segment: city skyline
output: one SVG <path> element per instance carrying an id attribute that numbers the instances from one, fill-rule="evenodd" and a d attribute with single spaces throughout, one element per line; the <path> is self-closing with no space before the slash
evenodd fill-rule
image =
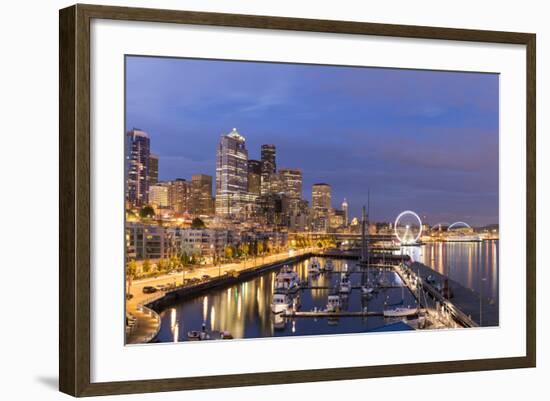
<path id="1" fill-rule="evenodd" d="M 481 74 L 279 64 L 129 57 L 127 61 L 127 130 L 137 126 L 150 134 L 152 152 L 159 156 L 159 180 L 190 179 L 193 174 L 216 175 L 216 147 L 220 137 L 235 127 L 246 137 L 249 160 L 260 160 L 262 144 L 274 144 L 277 149 L 277 170 L 294 167 L 303 171 L 303 198 L 310 201 L 313 183 L 326 182 L 332 187 L 332 207 L 339 208 L 345 197 L 349 206 L 349 218 L 359 215 L 370 187 L 372 217 L 378 221 L 390 221 L 403 209 L 415 209 L 432 224 L 442 221 L 466 220 L 473 225 L 498 224 L 498 75 Z M 201 123 L 198 118 L 208 112 L 212 114 Z M 323 101 L 318 99 L 318 91 L 326 93 Z M 142 75 L 158 71 L 145 81 Z M 393 111 L 387 104 L 394 102 Z"/>

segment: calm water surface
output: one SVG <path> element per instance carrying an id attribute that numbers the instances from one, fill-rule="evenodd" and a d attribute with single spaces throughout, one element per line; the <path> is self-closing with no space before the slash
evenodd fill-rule
<path id="1" fill-rule="evenodd" d="M 270 308 L 277 269 L 242 283 L 223 289 L 215 290 L 206 295 L 179 303 L 161 313 L 162 324 L 157 339 L 162 342 L 174 342 L 187 341 L 187 331 L 200 330 L 204 322 L 208 332 L 228 331 L 236 338 L 276 337 L 280 336 L 353 333 L 368 331 L 388 323 L 383 317 L 345 317 L 329 321 L 325 318 L 306 318 L 284 319 L 274 316 Z M 465 286 L 478 291 L 483 284 L 484 295 L 498 299 L 498 241 L 486 241 L 478 243 L 441 243 L 427 244 L 408 251 L 414 253 L 413 258 L 444 274 L 450 274 L 451 278 Z M 330 289 L 336 286 L 340 278 L 340 273 L 346 264 L 350 267 L 355 266 L 356 260 L 333 260 L 334 272 L 310 277 L 307 271 L 309 259 L 291 265 L 303 281 L 307 279 L 311 286 L 328 287 L 327 289 L 306 289 L 299 291 L 300 295 L 301 310 L 325 309 Z M 409 291 L 398 288 L 392 288 L 381 291 L 368 301 L 362 297 L 360 289 L 353 289 L 342 308 L 351 311 L 360 311 L 366 306 L 371 311 L 383 311 L 384 303 L 414 305 L 414 296 Z M 360 286 L 367 278 L 365 273 L 352 273 L 350 278 L 353 286 Z M 399 277 L 393 272 L 383 272 L 389 280 L 397 285 L 401 284 Z M 325 259 L 320 258 L 321 264 L 327 263 Z"/>
<path id="2" fill-rule="evenodd" d="M 277 269 L 243 283 L 223 289 L 213 291 L 207 295 L 183 302 L 161 313 L 162 325 L 157 339 L 162 342 L 187 341 L 187 331 L 200 330 L 204 321 L 207 331 L 228 331 L 236 338 L 247 338 L 296 335 L 335 334 L 363 332 L 386 324 L 383 317 L 360 318 L 356 317 L 344 317 L 329 322 L 326 318 L 309 318 L 283 319 L 273 315 L 270 308 Z M 336 286 L 340 278 L 340 271 L 346 263 L 353 267 L 358 261 L 346 260 L 333 260 L 335 272 L 322 274 L 312 277 L 308 276 L 307 268 L 309 259 L 291 265 L 303 280 L 308 280 L 311 286 L 328 287 L 327 289 L 306 289 L 299 291 L 300 295 L 301 310 L 325 309 L 330 289 Z M 360 311 L 366 306 L 373 311 L 382 311 L 384 303 L 393 304 L 401 303 L 414 305 L 415 299 L 409 291 L 398 288 L 391 288 L 381 291 L 367 302 L 362 296 L 360 289 L 353 289 L 342 309 L 353 311 Z M 367 278 L 365 273 L 352 273 L 350 277 L 353 286 L 360 286 Z M 401 284 L 399 277 L 391 271 L 383 273 L 389 281 L 397 285 Z M 318 258 L 322 265 L 327 262 L 324 258 Z"/>
<path id="3" fill-rule="evenodd" d="M 499 271 L 498 266 L 499 244 L 498 240 L 493 241 L 473 242 L 463 243 L 457 242 L 441 243 L 432 243 L 424 245 L 420 248 L 420 256 L 418 260 L 422 263 L 445 275 L 449 276 L 453 280 L 479 293 L 482 287 L 484 297 L 489 297 L 498 302 L 498 291 Z"/>

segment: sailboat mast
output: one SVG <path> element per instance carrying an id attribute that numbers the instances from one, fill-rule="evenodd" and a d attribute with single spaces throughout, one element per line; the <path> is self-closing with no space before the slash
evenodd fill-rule
<path id="1" fill-rule="evenodd" d="M 370 187 L 368 190 L 367 209 L 366 233 L 366 249 L 367 263 L 367 267 L 370 266 L 370 262 L 369 243 L 369 235 L 368 231 L 370 215 Z"/>
<path id="2" fill-rule="evenodd" d="M 366 210 L 364 205 L 362 208 L 362 212 L 361 241 L 362 239 L 361 246 L 361 263 L 365 263 L 367 258 L 366 257 L 366 235 L 365 231 L 366 215 Z"/>

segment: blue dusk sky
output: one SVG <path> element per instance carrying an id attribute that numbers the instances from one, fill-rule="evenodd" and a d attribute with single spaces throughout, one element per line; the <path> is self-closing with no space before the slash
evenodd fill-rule
<path id="1" fill-rule="evenodd" d="M 339 207 L 344 198 L 348 200 L 351 216 L 358 216 L 370 188 L 371 220 L 392 222 L 403 209 L 414 210 L 429 223 L 464 221 L 477 226 L 498 222 L 499 76 L 493 74 L 247 62 L 127 56 L 126 62 L 126 129 L 139 128 L 151 135 L 151 151 L 159 155 L 159 179 L 190 178 L 192 174 L 203 173 L 215 176 L 215 154 L 220 135 L 228 133 L 235 127 L 245 138 L 250 159 L 260 159 L 260 145 L 266 143 L 276 144 L 278 167 L 300 168 L 303 173 L 304 198 L 311 201 L 311 184 L 325 182 L 332 185 L 332 207 Z"/>

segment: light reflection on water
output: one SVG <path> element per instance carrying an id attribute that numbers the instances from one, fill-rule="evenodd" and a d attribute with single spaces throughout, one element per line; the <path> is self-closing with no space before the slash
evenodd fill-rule
<path id="1" fill-rule="evenodd" d="M 330 322 L 323 318 L 300 318 L 288 320 L 273 316 L 270 306 L 277 271 L 270 271 L 260 276 L 227 288 L 216 290 L 197 298 L 185 301 L 161 313 L 162 325 L 157 339 L 162 342 L 186 341 L 188 331 L 201 329 L 203 322 L 210 331 L 229 331 L 234 338 L 248 338 L 280 336 L 353 333 L 366 331 L 387 324 L 382 317 L 370 317 L 366 318 L 346 317 Z M 408 250 L 414 253 L 414 258 L 467 287 L 478 291 L 482 283 L 484 295 L 498 301 L 498 241 L 486 241 L 475 243 L 432 243 Z M 404 297 L 404 304 L 414 304 L 414 296 L 408 292 L 395 288 L 382 291 L 366 304 L 358 289 L 353 290 L 346 303 L 349 311 L 360 311 L 366 306 L 372 311 L 381 311 L 386 300 L 389 304 L 400 302 Z M 303 281 L 309 279 L 311 286 L 334 288 L 341 277 L 338 273 L 327 273 L 309 278 L 307 268 L 309 261 L 302 261 L 291 265 Z M 315 288 L 300 291 L 301 310 L 325 309 L 330 289 Z M 335 271 L 343 270 L 344 263 L 354 267 L 356 261 L 347 260 L 333 260 Z M 351 275 L 352 286 L 359 286 L 366 278 L 365 274 L 355 273 Z M 387 272 L 388 278 L 398 284 L 399 278 L 392 272 Z M 327 262 L 321 258 L 321 264 Z"/>
<path id="2" fill-rule="evenodd" d="M 270 271 L 260 276 L 228 288 L 216 290 L 197 298 L 185 301 L 161 313 L 162 325 L 158 337 L 159 342 L 174 341 L 174 336 L 178 336 L 178 341 L 186 341 L 188 331 L 201 329 L 203 322 L 207 329 L 214 332 L 229 331 L 234 338 L 247 338 L 297 335 L 356 333 L 381 326 L 386 323 L 382 317 L 359 318 L 355 317 L 343 317 L 330 323 L 324 318 L 276 319 L 271 310 L 271 300 L 275 282 L 276 271 Z M 353 267 L 357 261 L 345 260 L 333 260 L 335 272 L 321 274 L 310 278 L 307 271 L 308 261 L 298 262 L 292 266 L 302 280 L 310 279 L 310 286 L 325 288 L 307 289 L 300 291 L 301 310 L 325 309 L 330 288 L 335 288 L 340 279 L 339 271 L 346 263 Z M 413 305 L 415 301 L 413 295 L 398 288 L 390 288 L 382 291 L 368 303 L 369 309 L 379 311 L 383 309 L 385 300 L 390 304 L 399 303 L 403 298 L 406 305 Z M 361 295 L 359 289 L 354 289 L 345 303 L 349 311 L 361 311 L 367 304 Z M 351 278 L 352 286 L 360 286 L 366 278 L 366 274 L 352 273 Z M 400 284 L 399 278 L 392 272 L 386 272 L 387 277 L 396 284 Z M 180 323 L 176 334 L 170 320 L 175 319 Z M 326 263 L 321 258 L 320 263 Z M 175 313 L 176 318 L 170 317 Z"/>
<path id="3" fill-rule="evenodd" d="M 479 292 L 483 285 L 483 295 L 498 301 L 498 277 L 499 273 L 498 266 L 498 240 L 474 242 L 449 242 L 427 243 L 418 248 L 419 252 L 417 256 L 417 260 L 439 272 L 450 277 L 450 279 L 456 281 L 464 286 L 473 290 Z"/>

